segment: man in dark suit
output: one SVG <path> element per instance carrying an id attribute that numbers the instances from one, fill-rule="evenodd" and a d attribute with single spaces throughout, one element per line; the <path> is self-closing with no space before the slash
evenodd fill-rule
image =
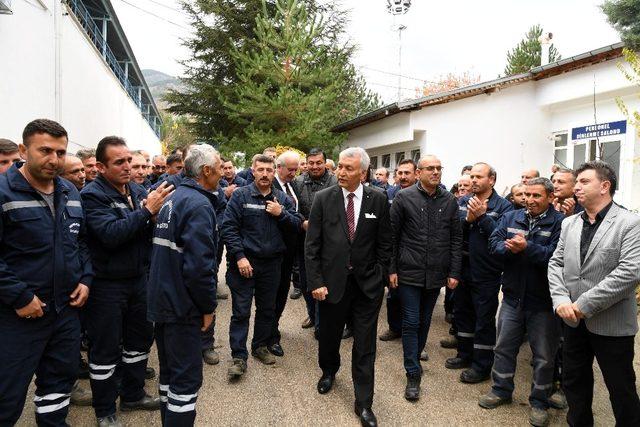
<path id="1" fill-rule="evenodd" d="M 337 172 L 338 184 L 317 193 L 311 210 L 305 246 L 308 286 L 314 298 L 319 301 L 320 318 L 319 337 L 319 364 L 323 374 L 317 385 L 319 393 L 324 394 L 331 389 L 340 364 L 340 346 L 342 333 L 347 318 L 353 318 L 353 336 L 352 375 L 355 394 L 355 411 L 364 426 L 377 426 L 376 418 L 371 409 L 374 389 L 374 371 L 377 322 L 387 280 L 389 259 L 391 252 L 391 233 L 388 203 L 385 194 L 360 184 L 371 163 L 366 151 L 358 147 L 352 147 L 340 153 Z"/>

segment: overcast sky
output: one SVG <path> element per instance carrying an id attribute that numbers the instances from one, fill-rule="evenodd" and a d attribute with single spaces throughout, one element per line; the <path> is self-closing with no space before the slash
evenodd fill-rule
<path id="1" fill-rule="evenodd" d="M 461 73 L 467 71 L 480 76 L 483 81 L 495 78 L 504 70 L 507 52 L 517 44 L 531 25 L 541 24 L 546 32 L 553 32 L 553 42 L 564 58 L 618 42 L 620 37 L 609 25 L 598 6 L 603 0 L 446 0 L 414 0 L 407 14 L 395 19 L 396 24 L 401 23 L 407 27 L 402 33 L 402 85 L 402 98 L 415 98 L 415 89 L 421 86 L 421 80 L 437 80 L 439 76 L 450 72 Z M 187 58 L 189 52 L 181 44 L 181 39 L 189 36 L 189 21 L 180 11 L 177 0 L 111 0 L 141 67 L 154 69 L 173 75 L 180 75 L 181 67 L 175 60 Z M 397 98 L 398 77 L 393 75 L 398 73 L 398 32 L 391 30 L 395 20 L 386 10 L 386 0 L 342 0 L 343 6 L 351 11 L 351 22 L 347 35 L 360 48 L 354 62 L 361 70 L 371 89 L 379 93 L 385 102 L 394 102 Z"/>

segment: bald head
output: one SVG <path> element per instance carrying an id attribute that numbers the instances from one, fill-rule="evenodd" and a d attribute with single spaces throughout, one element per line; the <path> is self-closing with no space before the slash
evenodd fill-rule
<path id="1" fill-rule="evenodd" d="M 386 168 L 382 167 L 383 168 L 378 168 L 375 172 L 375 178 L 380 184 L 384 185 L 388 184 L 389 172 Z"/>
<path id="2" fill-rule="evenodd" d="M 530 169 L 522 172 L 521 177 L 521 184 L 525 184 L 531 179 L 535 178 L 540 177 L 540 174 L 538 170 L 534 169 Z"/>
<path id="3" fill-rule="evenodd" d="M 64 171 L 61 175 L 64 178 L 70 181 L 79 191 L 84 187 L 86 179 L 85 169 L 84 165 L 82 161 L 79 157 L 72 155 L 67 154 L 65 158 Z"/>
<path id="4" fill-rule="evenodd" d="M 435 155 L 426 155 L 419 160 L 418 165 L 418 177 L 423 188 L 430 193 L 436 190 L 441 181 L 442 173 L 442 167 L 441 162 Z"/>

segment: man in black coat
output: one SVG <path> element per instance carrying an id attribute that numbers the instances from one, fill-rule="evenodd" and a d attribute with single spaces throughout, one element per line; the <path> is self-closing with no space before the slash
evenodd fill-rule
<path id="1" fill-rule="evenodd" d="M 352 317 L 354 338 L 352 362 L 352 373 L 355 395 L 355 411 L 364 426 L 377 426 L 377 421 L 371 409 L 374 389 L 374 371 L 377 322 L 387 280 L 389 258 L 391 251 L 391 232 L 387 199 L 383 193 L 362 185 L 361 181 L 369 167 L 369 157 L 363 148 L 353 147 L 345 150 L 340 154 L 337 175 L 339 185 L 328 188 L 317 193 L 311 210 L 305 246 L 308 287 L 315 299 L 319 301 L 320 320 L 319 337 L 319 364 L 323 374 L 317 385 L 319 393 L 324 394 L 331 389 L 340 364 L 339 352 L 342 334 L 347 318 Z"/>
<path id="2" fill-rule="evenodd" d="M 462 249 L 462 230 L 458 215 L 458 203 L 453 195 L 439 186 L 441 178 L 442 168 L 440 160 L 434 156 L 426 156 L 418 162 L 419 182 L 398 193 L 392 205 L 390 214 L 393 233 L 393 254 L 390 269 L 390 288 L 398 288 L 402 311 L 402 340 L 407 383 L 405 394 L 406 400 L 414 401 L 419 399 L 422 370 L 419 359 L 427 340 L 433 310 L 442 287 L 446 285 L 452 290 L 456 287 L 461 277 Z"/>

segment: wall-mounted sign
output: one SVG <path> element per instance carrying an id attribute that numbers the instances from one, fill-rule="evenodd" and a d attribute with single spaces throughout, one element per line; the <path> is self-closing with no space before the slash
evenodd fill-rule
<path id="1" fill-rule="evenodd" d="M 618 121 L 580 127 L 572 128 L 572 140 L 587 139 L 621 134 L 625 134 L 627 123 L 625 119 L 621 121 Z"/>

